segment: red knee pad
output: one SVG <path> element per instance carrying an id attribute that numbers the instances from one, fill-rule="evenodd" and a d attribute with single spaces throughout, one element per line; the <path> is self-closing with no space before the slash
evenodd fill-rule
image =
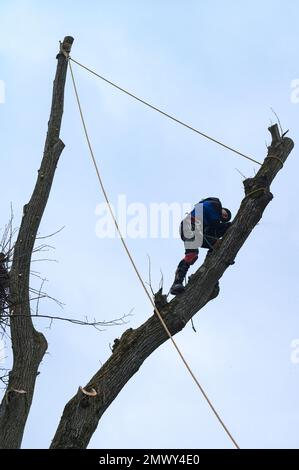
<path id="1" fill-rule="evenodd" d="M 188 253 L 187 255 L 186 253 L 184 260 L 187 264 L 192 265 L 195 263 L 198 258 L 198 254 L 196 253 Z"/>

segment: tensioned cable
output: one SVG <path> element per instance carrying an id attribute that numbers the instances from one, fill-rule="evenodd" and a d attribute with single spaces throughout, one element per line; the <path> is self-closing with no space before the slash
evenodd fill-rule
<path id="1" fill-rule="evenodd" d="M 195 383 L 203 395 L 213 412 L 219 422 L 234 445 L 238 449 L 240 448 L 211 402 L 203 388 L 200 384 L 178 346 L 172 336 L 169 330 L 151 296 L 145 284 L 126 243 L 113 212 L 99 169 L 92 147 L 87 129 L 85 120 L 73 72 L 71 63 L 69 60 L 72 81 L 78 107 L 84 131 L 90 154 L 96 173 L 99 183 L 113 221 L 123 246 L 137 276 L 146 294 L 166 333 L 170 339 L 180 357 Z M 66 52 L 65 54 L 68 59 L 69 57 Z"/>
<path id="2" fill-rule="evenodd" d="M 188 124 L 169 114 L 165 112 L 153 105 L 125 89 L 97 73 L 88 67 L 82 64 L 71 57 L 69 59 L 78 65 L 92 74 L 96 76 L 107 83 L 138 101 L 150 108 L 165 116 L 175 122 L 183 126 L 209 140 L 253 162 L 259 165 L 262 165 L 262 163 L 243 153 L 233 148 L 210 136 L 202 132 Z"/>

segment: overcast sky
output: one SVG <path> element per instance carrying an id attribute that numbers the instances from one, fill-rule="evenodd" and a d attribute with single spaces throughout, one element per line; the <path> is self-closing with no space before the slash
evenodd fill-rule
<path id="1" fill-rule="evenodd" d="M 299 5 L 295 0 L 233 1 L 174 0 L 44 1 L 0 0 L 0 76 L 4 104 L 0 104 L 1 134 L 1 227 L 8 221 L 11 202 L 15 215 L 15 226 L 19 225 L 23 206 L 30 198 L 42 154 L 47 125 L 58 42 L 66 35 L 74 36 L 73 57 L 156 105 L 258 160 L 264 159 L 269 138 L 267 127 L 276 120 L 271 107 L 278 113 L 283 127 L 296 142 L 299 128 L 299 95 L 294 87 L 299 79 L 298 58 L 298 33 Z M 176 338 L 195 373 L 241 448 L 298 448 L 299 408 L 298 404 L 299 364 L 291 360 L 292 342 L 299 338 L 298 305 L 298 239 L 297 194 L 299 166 L 296 147 L 273 185 L 274 199 L 266 210 L 263 218 L 220 283 L 220 295 L 195 316 L 196 335 L 189 324 Z M 32 267 L 49 280 L 46 286 L 48 293 L 65 304 L 62 311 L 54 302 L 40 304 L 40 313 L 84 319 L 112 320 L 134 309 L 129 325 L 109 328 L 102 332 L 60 322 L 35 321 L 36 328 L 44 331 L 50 346 L 40 368 L 34 399 L 23 442 L 23 448 L 48 448 L 65 404 L 111 354 L 109 346 L 128 326 L 134 328 L 144 322 L 152 310 L 117 239 L 101 239 L 95 234 L 99 217 L 95 208 L 103 201 L 89 157 L 70 81 L 68 76 L 61 138 L 65 144 L 40 232 L 43 236 L 65 226 L 64 230 L 48 241 L 56 250 L 39 257 L 49 257 L 59 262 L 35 262 Z M 251 177 L 259 167 L 208 141 L 137 103 L 74 65 L 74 69 L 94 148 L 112 202 L 116 203 L 119 195 L 125 195 L 129 204 L 142 203 L 148 208 L 151 203 L 196 203 L 201 197 L 216 196 L 235 214 L 243 197 L 242 176 Z M 168 341 L 150 357 L 105 413 L 90 443 L 91 448 L 230 448 L 231 444 Z M 174 238 L 143 238 L 126 240 L 143 275 L 148 276 L 148 254 L 151 260 L 153 288 L 157 288 L 163 271 L 165 292 L 172 283 L 175 268 L 183 253 L 182 241 Z M 204 250 L 193 270 L 203 261 Z"/>

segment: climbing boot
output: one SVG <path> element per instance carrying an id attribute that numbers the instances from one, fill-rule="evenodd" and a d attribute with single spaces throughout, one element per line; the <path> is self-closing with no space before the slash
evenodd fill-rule
<path id="1" fill-rule="evenodd" d="M 173 295 L 177 295 L 184 292 L 185 288 L 182 283 L 173 283 L 172 287 L 171 285 L 170 293 Z"/>
<path id="2" fill-rule="evenodd" d="M 173 295 L 177 295 L 185 291 L 185 287 L 183 286 L 183 282 L 190 266 L 185 260 L 182 260 L 179 264 L 176 271 L 175 276 L 175 278 L 172 287 L 171 285 L 170 293 Z"/>

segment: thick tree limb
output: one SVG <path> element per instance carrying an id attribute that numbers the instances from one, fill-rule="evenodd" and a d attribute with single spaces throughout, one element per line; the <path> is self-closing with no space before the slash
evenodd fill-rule
<path id="1" fill-rule="evenodd" d="M 169 329 L 173 335 L 180 331 L 192 317 L 210 300 L 216 297 L 219 291 L 218 282 L 227 268 L 231 265 L 237 254 L 251 232 L 261 218 L 264 210 L 273 197 L 269 189 L 271 183 L 291 151 L 294 145 L 292 140 L 288 138 L 281 138 L 276 124 L 269 129 L 272 136 L 272 143 L 268 150 L 268 155 L 258 173 L 255 177 L 244 181 L 245 191 L 245 197 L 231 227 L 226 234 L 221 244 L 211 255 L 207 256 L 203 264 L 191 278 L 184 293 L 167 304 L 166 298 L 159 292 L 155 299 Z M 146 358 L 168 339 L 156 315 L 152 315 L 145 323 L 135 330 L 130 329 L 124 332 L 121 338 L 115 342 L 112 356 L 107 361 L 84 388 L 85 391 L 94 391 L 89 397 L 79 388 L 75 396 L 67 403 L 52 443 L 51 448 L 86 448 L 92 435 L 95 430 L 102 415 L 125 385 L 138 370 Z"/>
<path id="2" fill-rule="evenodd" d="M 13 367 L 9 375 L 8 388 L 0 406 L 0 448 L 16 448 L 20 447 L 26 422 L 32 401 L 38 368 L 47 348 L 46 338 L 34 328 L 31 317 L 29 294 L 29 282 L 31 258 L 38 230 L 49 196 L 57 164 L 64 146 L 59 137 L 63 112 L 64 92 L 67 69 L 67 58 L 60 52 L 57 57 L 58 61 L 56 74 L 53 87 L 52 105 L 43 157 L 35 187 L 29 203 L 25 206 L 21 225 L 15 246 L 10 278 L 10 295 L 11 315 L 10 319 L 13 356 Z M 74 39 L 66 36 L 63 43 L 64 48 L 69 51 Z"/>

